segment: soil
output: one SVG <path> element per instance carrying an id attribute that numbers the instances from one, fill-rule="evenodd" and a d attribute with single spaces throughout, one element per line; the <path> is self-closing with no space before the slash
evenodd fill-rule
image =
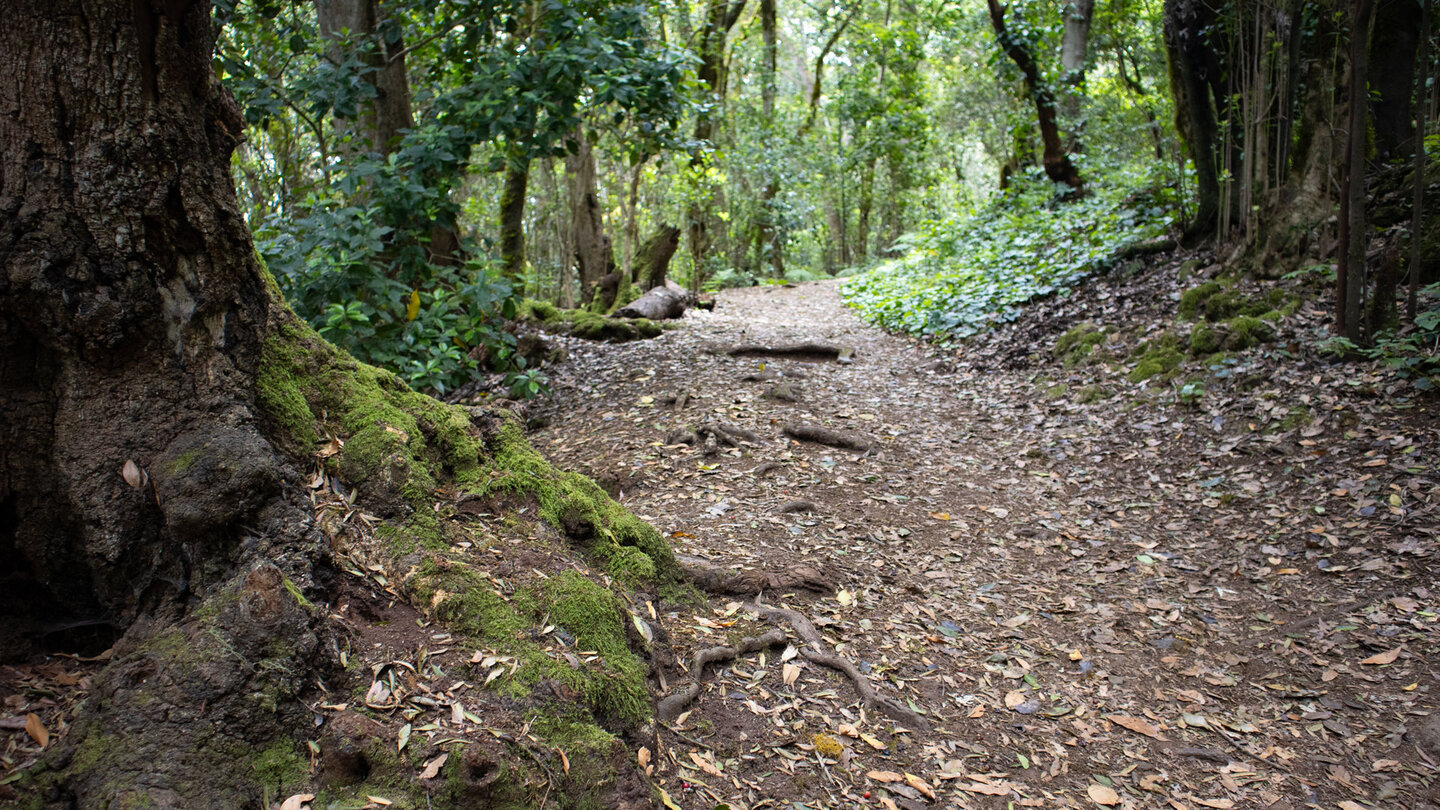
<path id="1" fill-rule="evenodd" d="M 1279 342 L 1244 353 L 1207 379 L 1202 400 L 1178 393 L 1185 380 L 1127 382 L 1127 350 L 1173 325 L 1182 272 L 1177 259 L 1142 278 L 1113 277 L 1034 308 L 984 340 L 950 349 L 871 329 L 843 306 L 837 282 L 723 291 L 713 312 L 689 312 L 682 327 L 653 340 L 616 346 L 566 340 L 570 360 L 553 373 L 557 394 L 532 442 L 558 465 L 610 481 L 624 504 L 668 534 L 679 553 L 737 573 L 813 565 L 838 584 L 833 591 L 764 592 L 763 601 L 808 615 L 832 648 L 867 676 L 880 694 L 922 712 L 929 728 L 907 728 L 862 706 L 850 680 L 780 645 L 709 667 L 699 697 L 641 758 L 668 801 L 683 808 L 740 807 L 1436 807 L 1439 752 L 1429 728 L 1437 722 L 1436 437 L 1433 403 L 1411 401 L 1380 371 L 1279 352 L 1318 327 L 1324 313 L 1303 308 L 1284 324 Z M 771 628 L 743 606 L 755 596 L 713 596 L 660 614 L 676 653 L 656 678 L 666 693 L 682 691 L 699 673 L 684 671 L 697 649 L 738 643 Z M 1130 325 L 1101 344 L 1092 361 L 1070 369 L 1049 354 L 1058 335 L 1083 320 Z M 848 347 L 849 356 L 748 356 L 734 347 L 808 344 Z M 665 443 L 709 423 L 752 431 L 759 441 Z M 786 437 L 784 427 L 804 423 L 861 440 L 854 451 Z M 779 380 L 799 396 L 763 396 Z"/>

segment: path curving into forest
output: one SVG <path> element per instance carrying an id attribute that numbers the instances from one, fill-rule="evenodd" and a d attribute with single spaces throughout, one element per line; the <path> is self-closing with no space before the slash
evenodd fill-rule
<path id="1" fill-rule="evenodd" d="M 572 358 L 556 371 L 550 424 L 531 438 L 556 464 L 588 472 L 671 538 L 678 552 L 754 583 L 802 565 L 809 569 L 762 596 L 809 619 L 827 646 L 854 665 L 883 699 L 923 714 L 925 729 L 889 710 L 865 711 L 852 680 L 813 659 L 790 625 L 788 642 L 706 666 L 698 696 L 650 754 L 654 781 L 681 807 L 1093 807 L 1289 807 L 1355 801 L 1428 808 L 1440 719 L 1425 658 L 1436 651 L 1436 625 L 1422 608 L 1434 579 L 1416 578 L 1402 543 L 1364 563 L 1379 578 L 1347 580 L 1305 564 L 1307 541 L 1298 528 L 1288 549 L 1261 543 L 1278 524 L 1303 523 L 1282 502 L 1317 480 L 1301 480 L 1293 459 L 1245 449 L 1216 418 L 1113 401 L 1095 406 L 1043 399 L 1026 373 L 987 370 L 866 325 L 842 306 L 838 282 L 725 291 L 713 313 L 697 312 L 657 340 L 620 345 L 567 342 Z M 690 686 L 692 653 L 757 637 L 773 628 L 745 604 L 757 595 L 735 591 L 658 616 L 676 656 L 659 661 L 658 687 L 675 694 Z M 780 346 L 807 342 L 852 350 L 848 358 L 734 356 L 736 346 Z M 804 423 L 859 438 L 864 451 L 790 439 L 785 428 Z M 1365 536 L 1398 542 L 1407 529 L 1388 526 Z M 1235 486 L 1236 497 L 1220 497 L 1213 471 Z"/>

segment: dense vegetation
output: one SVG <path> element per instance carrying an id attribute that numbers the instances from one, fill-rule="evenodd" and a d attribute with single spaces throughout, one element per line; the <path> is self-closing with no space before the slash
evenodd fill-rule
<path id="1" fill-rule="evenodd" d="M 1394 344 L 1397 282 L 1414 266 L 1408 320 L 1429 335 L 1435 246 L 1413 245 L 1414 132 L 1435 100 L 1419 37 L 1421 5 L 1397 0 L 1348 9 L 1310 1 L 1267 12 L 1250 3 L 1108 2 L 783 4 L 772 0 L 491 2 L 336 0 L 318 4 L 244 2 L 221 10 L 220 71 L 245 106 L 249 137 L 234 166 L 261 254 L 300 315 L 360 358 L 395 369 L 417 387 L 445 393 L 482 370 L 505 373 L 517 392 L 543 387 L 505 325 L 525 297 L 607 312 L 642 292 L 641 255 L 648 235 L 678 227 L 685 242 L 668 273 L 695 289 L 876 271 L 848 285 L 852 305 L 883 326 L 924 334 L 965 336 L 1012 315 L 1015 306 L 1109 268 L 1117 251 L 1170 232 L 1192 244 L 1211 243 L 1230 271 L 1272 278 L 1326 263 L 1338 266 L 1336 333 L 1356 348 Z M 1350 88 L 1374 53 L 1366 139 L 1351 149 Z M 1394 199 L 1370 224 L 1349 194 L 1369 192 Z M 1368 49 L 1350 46 L 1374 16 Z M 1370 251 L 1372 270 L 1347 273 Z"/>

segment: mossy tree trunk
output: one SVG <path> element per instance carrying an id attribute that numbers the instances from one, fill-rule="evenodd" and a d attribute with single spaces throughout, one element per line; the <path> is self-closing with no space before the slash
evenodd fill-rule
<path id="1" fill-rule="evenodd" d="M 643 244 L 637 253 L 633 275 L 646 291 L 665 285 L 669 264 L 679 245 L 680 229 L 674 226 L 662 224 Z"/>
<path id="2" fill-rule="evenodd" d="M 600 280 L 615 269 L 614 253 L 611 240 L 605 233 L 602 211 L 598 196 L 596 164 L 592 145 L 585 133 L 583 125 L 577 128 L 573 140 L 576 150 L 567 156 L 565 162 L 569 206 L 571 215 L 571 239 L 579 272 L 581 302 L 590 302 Z"/>
<path id="3" fill-rule="evenodd" d="M 502 192 L 499 204 L 500 245 L 502 273 L 523 292 L 525 256 L 524 216 L 531 158 L 523 146 L 513 144 L 507 151 Z"/>
<path id="4" fill-rule="evenodd" d="M 43 649 L 94 653 L 113 644 L 113 656 L 62 743 L 47 752 L 51 783 L 41 799 L 65 807 L 167 806 L 236 807 L 252 794 L 237 755 L 311 719 L 298 697 L 327 665 L 320 621 L 291 595 L 313 587 L 320 543 L 307 509 L 300 508 L 298 478 L 265 437 L 256 401 L 256 383 L 276 305 L 236 204 L 229 159 L 243 129 L 239 109 L 211 74 L 212 19 L 206 2 L 54 3 L 27 0 L 8 4 L 0 38 L 0 195 L 0 419 L 0 564 L 5 656 Z M 77 624 L 92 630 L 85 638 L 48 631 Z"/>

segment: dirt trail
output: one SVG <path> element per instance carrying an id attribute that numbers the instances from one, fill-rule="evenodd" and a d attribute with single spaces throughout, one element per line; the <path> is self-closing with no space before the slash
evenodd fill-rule
<path id="1" fill-rule="evenodd" d="M 764 600 L 808 615 L 830 646 L 867 676 L 880 695 L 922 712 L 931 728 L 900 728 L 888 715 L 865 711 L 845 676 L 778 646 L 706 668 L 699 697 L 649 755 L 657 782 L 681 808 L 742 807 L 1431 807 L 1437 792 L 1436 601 L 1427 565 L 1434 548 L 1434 517 L 1414 519 L 1381 516 L 1346 524 L 1333 500 L 1351 506 L 1362 486 L 1344 490 L 1344 481 L 1409 469 L 1401 459 L 1319 470 L 1307 466 L 1324 431 L 1271 439 L 1225 415 L 1112 401 L 1089 406 L 1042 399 L 1025 373 L 963 369 L 917 343 L 866 326 L 841 306 L 836 282 L 724 292 L 714 313 L 695 313 L 658 340 L 615 346 L 569 342 L 573 359 L 559 370 L 551 424 L 534 435 L 535 445 L 563 466 L 586 470 L 671 537 L 678 551 L 736 571 L 779 571 L 803 562 L 829 577 L 823 591 L 765 592 Z M 661 608 L 660 623 L 683 662 L 697 649 L 757 636 L 771 627 L 741 606 L 750 594 Z M 818 341 L 853 349 L 852 362 L 729 356 L 735 345 Z M 781 428 L 798 421 L 851 432 L 871 440 L 866 453 L 789 440 Z M 758 442 L 665 444 L 707 422 L 749 429 Z M 684 688 L 696 675 L 667 660 L 658 675 L 669 692 Z M 1414 448 L 1399 426 L 1379 425 L 1372 438 Z"/>

